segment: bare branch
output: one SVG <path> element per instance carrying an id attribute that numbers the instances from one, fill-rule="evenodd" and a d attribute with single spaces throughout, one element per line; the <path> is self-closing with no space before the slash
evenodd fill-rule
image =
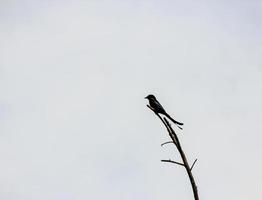
<path id="1" fill-rule="evenodd" d="M 179 162 L 174 161 L 169 159 L 170 160 L 161 160 L 161 162 L 167 162 L 176 164 L 182 166 L 183 166 L 185 165 Z"/>
<path id="2" fill-rule="evenodd" d="M 163 118 L 156 112 L 155 111 L 151 106 L 147 105 L 147 107 L 151 109 L 159 118 L 165 126 L 169 134 L 172 134 L 172 130 L 173 131 L 167 119 L 164 117 L 164 121 Z M 175 138 L 172 138 L 174 144 L 176 145 L 176 141 Z"/>
<path id="3" fill-rule="evenodd" d="M 194 198 L 195 200 L 199 200 L 198 192 L 197 188 L 193 175 L 191 171 L 193 169 L 195 162 L 196 164 L 196 159 L 194 162 L 192 166 L 190 167 L 187 160 L 186 156 L 182 148 L 179 140 L 175 132 L 172 128 L 171 125 L 168 120 L 164 117 L 162 118 L 158 113 L 154 111 L 155 110 L 148 105 L 147 105 L 159 118 L 162 121 L 166 128 L 169 134 L 169 135 L 173 142 L 176 146 L 179 153 L 182 159 L 183 163 L 175 162 L 177 161 L 167 160 L 160 160 L 163 162 L 168 162 L 180 165 L 185 167 L 187 173 L 190 181 L 194 196 Z"/>
<path id="4" fill-rule="evenodd" d="M 194 166 L 197 161 L 197 159 L 195 159 L 195 160 L 190 168 L 190 170 L 191 172 Z"/>
<path id="5" fill-rule="evenodd" d="M 175 144 L 174 143 L 173 141 L 169 141 L 161 144 L 162 147 L 167 144 L 171 143 Z"/>

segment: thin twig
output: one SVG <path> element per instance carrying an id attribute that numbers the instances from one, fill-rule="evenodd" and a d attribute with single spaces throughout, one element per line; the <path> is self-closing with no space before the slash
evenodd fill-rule
<path id="1" fill-rule="evenodd" d="M 194 166 L 197 161 L 197 159 L 195 159 L 195 160 L 190 168 L 191 172 Z"/>
<path id="2" fill-rule="evenodd" d="M 184 166 L 184 164 L 179 162 L 174 161 L 169 159 L 170 160 L 161 160 L 161 162 L 166 162 L 173 163 L 179 165 Z"/>
<path id="3" fill-rule="evenodd" d="M 167 144 L 171 143 L 175 144 L 174 143 L 173 141 L 167 141 L 169 142 L 162 143 L 161 146 L 163 146 Z"/>

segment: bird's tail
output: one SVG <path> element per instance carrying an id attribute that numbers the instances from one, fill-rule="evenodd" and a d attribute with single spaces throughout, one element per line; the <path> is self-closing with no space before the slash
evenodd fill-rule
<path id="1" fill-rule="evenodd" d="M 166 117 L 167 117 L 181 129 L 183 128 L 181 127 L 179 127 L 183 125 L 184 124 L 175 120 L 166 113 L 165 112 Z"/>

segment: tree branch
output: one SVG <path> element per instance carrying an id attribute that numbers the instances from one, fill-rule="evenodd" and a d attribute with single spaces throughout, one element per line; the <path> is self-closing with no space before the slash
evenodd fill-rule
<path id="1" fill-rule="evenodd" d="M 196 184 L 193 176 L 191 171 L 185 154 L 182 148 L 179 140 L 175 132 L 172 128 L 170 124 L 166 118 L 164 116 L 164 120 L 167 125 L 168 126 L 170 131 L 169 134 L 172 140 L 175 141 L 176 141 L 176 146 L 178 150 L 183 161 L 183 163 L 189 177 L 190 181 L 194 196 L 195 200 L 199 200 L 198 192 Z"/>
<path id="2" fill-rule="evenodd" d="M 195 160 L 190 168 L 191 172 L 194 166 L 197 161 L 197 159 L 195 159 Z"/>
<path id="3" fill-rule="evenodd" d="M 191 172 L 196 162 L 196 159 L 194 162 L 192 166 L 190 167 L 187 160 L 186 156 L 182 148 L 179 140 L 175 132 L 168 121 L 165 117 L 163 118 L 152 108 L 148 105 L 147 105 L 159 118 L 165 126 L 168 132 L 170 137 L 177 148 L 178 151 L 182 159 L 183 163 L 175 162 L 177 161 L 167 160 L 160 160 L 163 162 L 168 162 L 180 165 L 185 167 L 187 173 L 190 181 L 194 196 L 194 198 L 195 200 L 199 200 L 198 192 L 197 188 L 192 172 Z"/>
<path id="4" fill-rule="evenodd" d="M 169 142 L 162 143 L 161 146 L 163 146 L 170 143 L 174 144 L 174 142 L 172 141 L 167 141 Z"/>
<path id="5" fill-rule="evenodd" d="M 184 164 L 179 162 L 174 161 L 169 159 L 170 160 L 161 160 L 161 162 L 166 162 L 173 163 L 179 165 L 184 166 Z"/>
<path id="6" fill-rule="evenodd" d="M 167 124 L 160 115 L 156 112 L 155 111 L 151 106 L 147 105 L 147 107 L 153 111 L 155 113 L 165 126 L 169 134 L 173 131 L 170 130 L 170 127 L 172 130 L 171 126 L 168 126 L 168 122 L 167 120 Z M 177 146 L 176 141 L 176 139 L 171 137 L 172 136 L 170 136 L 174 144 Z"/>

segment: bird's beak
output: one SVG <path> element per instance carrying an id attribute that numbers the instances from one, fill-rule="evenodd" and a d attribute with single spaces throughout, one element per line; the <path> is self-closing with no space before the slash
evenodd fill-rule
<path id="1" fill-rule="evenodd" d="M 146 100 L 148 97 L 145 97 Z"/>

